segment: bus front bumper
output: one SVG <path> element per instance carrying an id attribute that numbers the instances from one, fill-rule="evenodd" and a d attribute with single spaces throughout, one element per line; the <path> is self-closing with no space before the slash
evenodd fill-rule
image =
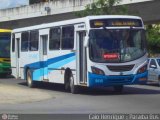
<path id="1" fill-rule="evenodd" d="M 94 74 L 89 72 L 89 87 L 98 87 L 102 86 L 104 87 L 108 86 L 123 85 L 141 84 L 146 84 L 147 80 L 148 71 L 147 73 L 147 71 L 145 72 L 140 74 L 130 75 L 124 75 L 120 76 L 122 75 L 117 76 L 119 75 L 107 76 Z"/>

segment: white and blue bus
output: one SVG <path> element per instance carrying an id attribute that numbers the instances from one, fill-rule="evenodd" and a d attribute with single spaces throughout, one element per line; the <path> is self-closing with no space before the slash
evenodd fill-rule
<path id="1" fill-rule="evenodd" d="M 29 87 L 34 87 L 37 81 L 51 82 L 54 83 L 64 84 L 66 90 L 70 90 L 73 94 L 77 92 L 79 86 L 94 87 L 100 87 L 113 86 L 115 91 L 122 91 L 124 85 L 137 84 L 145 83 L 147 79 L 147 62 L 146 39 L 144 26 L 143 22 L 141 18 L 136 16 L 112 15 L 105 15 L 101 16 L 89 16 L 87 17 L 57 22 L 43 24 L 24 28 L 14 29 L 12 33 L 11 52 L 11 60 L 12 74 L 17 78 L 25 79 Z"/>

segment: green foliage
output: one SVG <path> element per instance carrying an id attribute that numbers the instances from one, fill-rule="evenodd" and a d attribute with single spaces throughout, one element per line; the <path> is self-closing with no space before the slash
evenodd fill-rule
<path id="1" fill-rule="evenodd" d="M 109 15 L 120 14 L 118 15 L 123 14 L 127 14 L 128 12 L 128 10 L 126 6 L 124 5 L 115 6 L 117 5 L 123 0 L 97 0 L 97 1 L 87 5 L 85 8 L 85 10 L 80 11 L 76 12 L 76 14 L 78 17 L 82 17 L 90 15 Z"/>
<path id="2" fill-rule="evenodd" d="M 156 24 L 158 25 L 148 25 L 147 28 L 147 36 L 148 44 L 149 52 L 154 53 L 159 53 L 160 51 L 160 25 Z"/>

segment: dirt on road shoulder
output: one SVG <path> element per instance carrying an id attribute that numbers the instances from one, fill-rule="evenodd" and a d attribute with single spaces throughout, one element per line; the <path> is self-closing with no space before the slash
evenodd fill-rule
<path id="1" fill-rule="evenodd" d="M 19 86 L 15 86 L 4 84 L 0 84 L 0 104 L 10 104 L 23 103 L 36 102 L 45 100 L 49 99 L 54 98 L 53 94 L 50 94 L 46 92 L 39 89 L 34 88 L 30 89 L 26 88 L 23 88 Z"/>

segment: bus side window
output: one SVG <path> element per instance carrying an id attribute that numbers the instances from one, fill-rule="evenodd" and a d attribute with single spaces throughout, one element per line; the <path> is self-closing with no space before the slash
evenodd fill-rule
<path id="1" fill-rule="evenodd" d="M 29 32 L 22 32 L 21 37 L 21 51 L 28 51 L 29 47 L 28 41 L 29 39 Z"/>
<path id="2" fill-rule="evenodd" d="M 70 49 L 73 49 L 74 45 L 74 26 L 64 26 L 66 27 L 62 27 L 62 49 L 68 49 L 66 50 Z"/>
<path id="3" fill-rule="evenodd" d="M 12 52 L 15 52 L 15 34 L 12 34 Z"/>
<path id="4" fill-rule="evenodd" d="M 60 39 L 61 31 L 60 27 L 55 27 L 57 28 L 51 28 L 50 31 L 50 39 L 49 43 L 50 41 L 49 45 L 49 49 L 52 50 L 56 50 L 60 49 Z"/>
<path id="5" fill-rule="evenodd" d="M 39 31 L 37 30 L 33 30 L 35 31 L 30 31 L 30 42 L 29 40 L 30 47 L 30 51 L 38 51 L 39 35 Z"/>

